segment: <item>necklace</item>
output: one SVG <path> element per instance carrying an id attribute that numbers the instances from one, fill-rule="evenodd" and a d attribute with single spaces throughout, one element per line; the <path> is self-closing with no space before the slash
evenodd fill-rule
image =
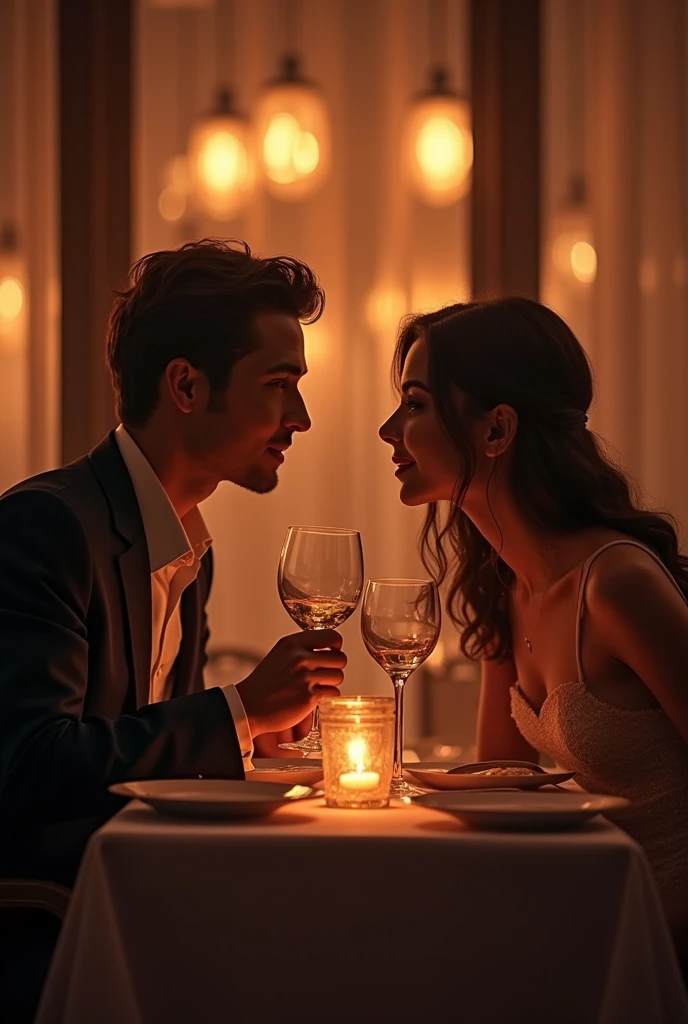
<path id="1" fill-rule="evenodd" d="M 537 614 L 530 639 L 526 633 L 523 618 L 516 604 L 514 606 L 523 632 L 523 636 L 529 653 L 532 655 L 533 649 L 533 642 L 539 621 L 543 603 L 546 595 L 551 585 L 551 581 L 545 588 L 542 594 Z"/>

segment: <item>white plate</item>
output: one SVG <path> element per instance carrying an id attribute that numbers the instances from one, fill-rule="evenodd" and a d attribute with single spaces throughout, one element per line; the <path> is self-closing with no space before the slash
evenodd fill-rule
<path id="1" fill-rule="evenodd" d="M 281 806 L 322 795 L 318 790 L 306 786 L 231 780 L 193 780 L 159 780 L 139 781 L 109 786 L 110 791 L 118 795 L 143 801 L 161 813 L 187 817 L 242 818 L 266 815 Z"/>
<path id="2" fill-rule="evenodd" d="M 313 786 L 322 781 L 324 775 L 322 761 L 303 758 L 294 760 L 263 758 L 253 758 L 254 770 L 246 772 L 246 780 L 253 782 L 275 782 L 287 784 L 295 784 L 307 786 Z"/>
<path id="3" fill-rule="evenodd" d="M 514 788 L 519 789 L 537 789 L 546 785 L 555 785 L 573 778 L 574 772 L 553 772 L 545 771 L 528 775 L 511 775 L 489 776 L 472 773 L 450 775 L 448 770 L 459 766 L 460 762 L 419 762 L 404 764 L 404 772 L 416 782 L 429 788 L 441 790 L 465 790 Z M 497 766 L 498 762 L 483 762 L 485 768 Z M 481 770 L 477 763 L 476 770 Z"/>
<path id="4" fill-rule="evenodd" d="M 557 792 L 552 793 L 511 791 L 505 792 L 428 793 L 415 799 L 415 803 L 451 814 L 477 829 L 506 830 L 552 830 L 572 828 L 598 814 L 620 809 L 630 802 L 624 798 L 583 793 Z"/>

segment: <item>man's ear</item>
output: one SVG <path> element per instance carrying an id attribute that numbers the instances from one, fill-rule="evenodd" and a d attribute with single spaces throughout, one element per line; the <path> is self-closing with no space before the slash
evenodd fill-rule
<path id="1" fill-rule="evenodd" d="M 505 453 L 512 443 L 516 435 L 518 424 L 518 417 L 514 409 L 507 405 L 497 405 L 485 416 L 485 434 L 484 447 L 485 455 L 489 458 L 496 458 Z"/>
<path id="2" fill-rule="evenodd" d="M 184 359 L 175 359 L 169 363 L 165 370 L 164 383 L 173 402 L 180 411 L 187 414 L 191 413 L 198 404 L 203 390 L 204 376 L 201 372 Z"/>

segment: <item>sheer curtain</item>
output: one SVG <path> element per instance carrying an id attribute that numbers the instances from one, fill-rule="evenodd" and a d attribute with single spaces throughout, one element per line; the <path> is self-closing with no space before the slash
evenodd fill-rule
<path id="1" fill-rule="evenodd" d="M 570 279 L 566 287 L 553 285 L 551 250 L 544 251 L 544 298 L 563 312 L 581 336 L 593 360 L 598 394 L 591 425 L 614 446 L 651 501 L 670 510 L 688 528 L 688 406 L 685 397 L 688 380 L 688 103 L 688 4 L 683 0 L 548 0 L 545 6 L 547 53 L 544 97 L 547 140 L 545 208 L 551 224 L 567 180 L 581 176 L 586 180 L 592 231 L 598 260 L 596 281 L 584 287 Z"/>

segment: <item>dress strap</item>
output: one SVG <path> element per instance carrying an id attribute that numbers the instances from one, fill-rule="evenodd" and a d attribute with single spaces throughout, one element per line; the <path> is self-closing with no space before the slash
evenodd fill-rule
<path id="1" fill-rule="evenodd" d="M 582 623 L 584 608 L 585 590 L 591 567 L 600 554 L 612 547 L 620 545 L 627 545 L 639 548 L 653 559 L 672 583 L 684 601 L 688 602 L 676 581 L 659 557 L 650 549 L 639 541 L 628 539 L 619 539 L 608 543 L 602 546 L 589 557 L 582 566 L 577 601 L 576 630 L 576 656 L 578 673 L 581 684 L 585 685 L 582 664 Z"/>

